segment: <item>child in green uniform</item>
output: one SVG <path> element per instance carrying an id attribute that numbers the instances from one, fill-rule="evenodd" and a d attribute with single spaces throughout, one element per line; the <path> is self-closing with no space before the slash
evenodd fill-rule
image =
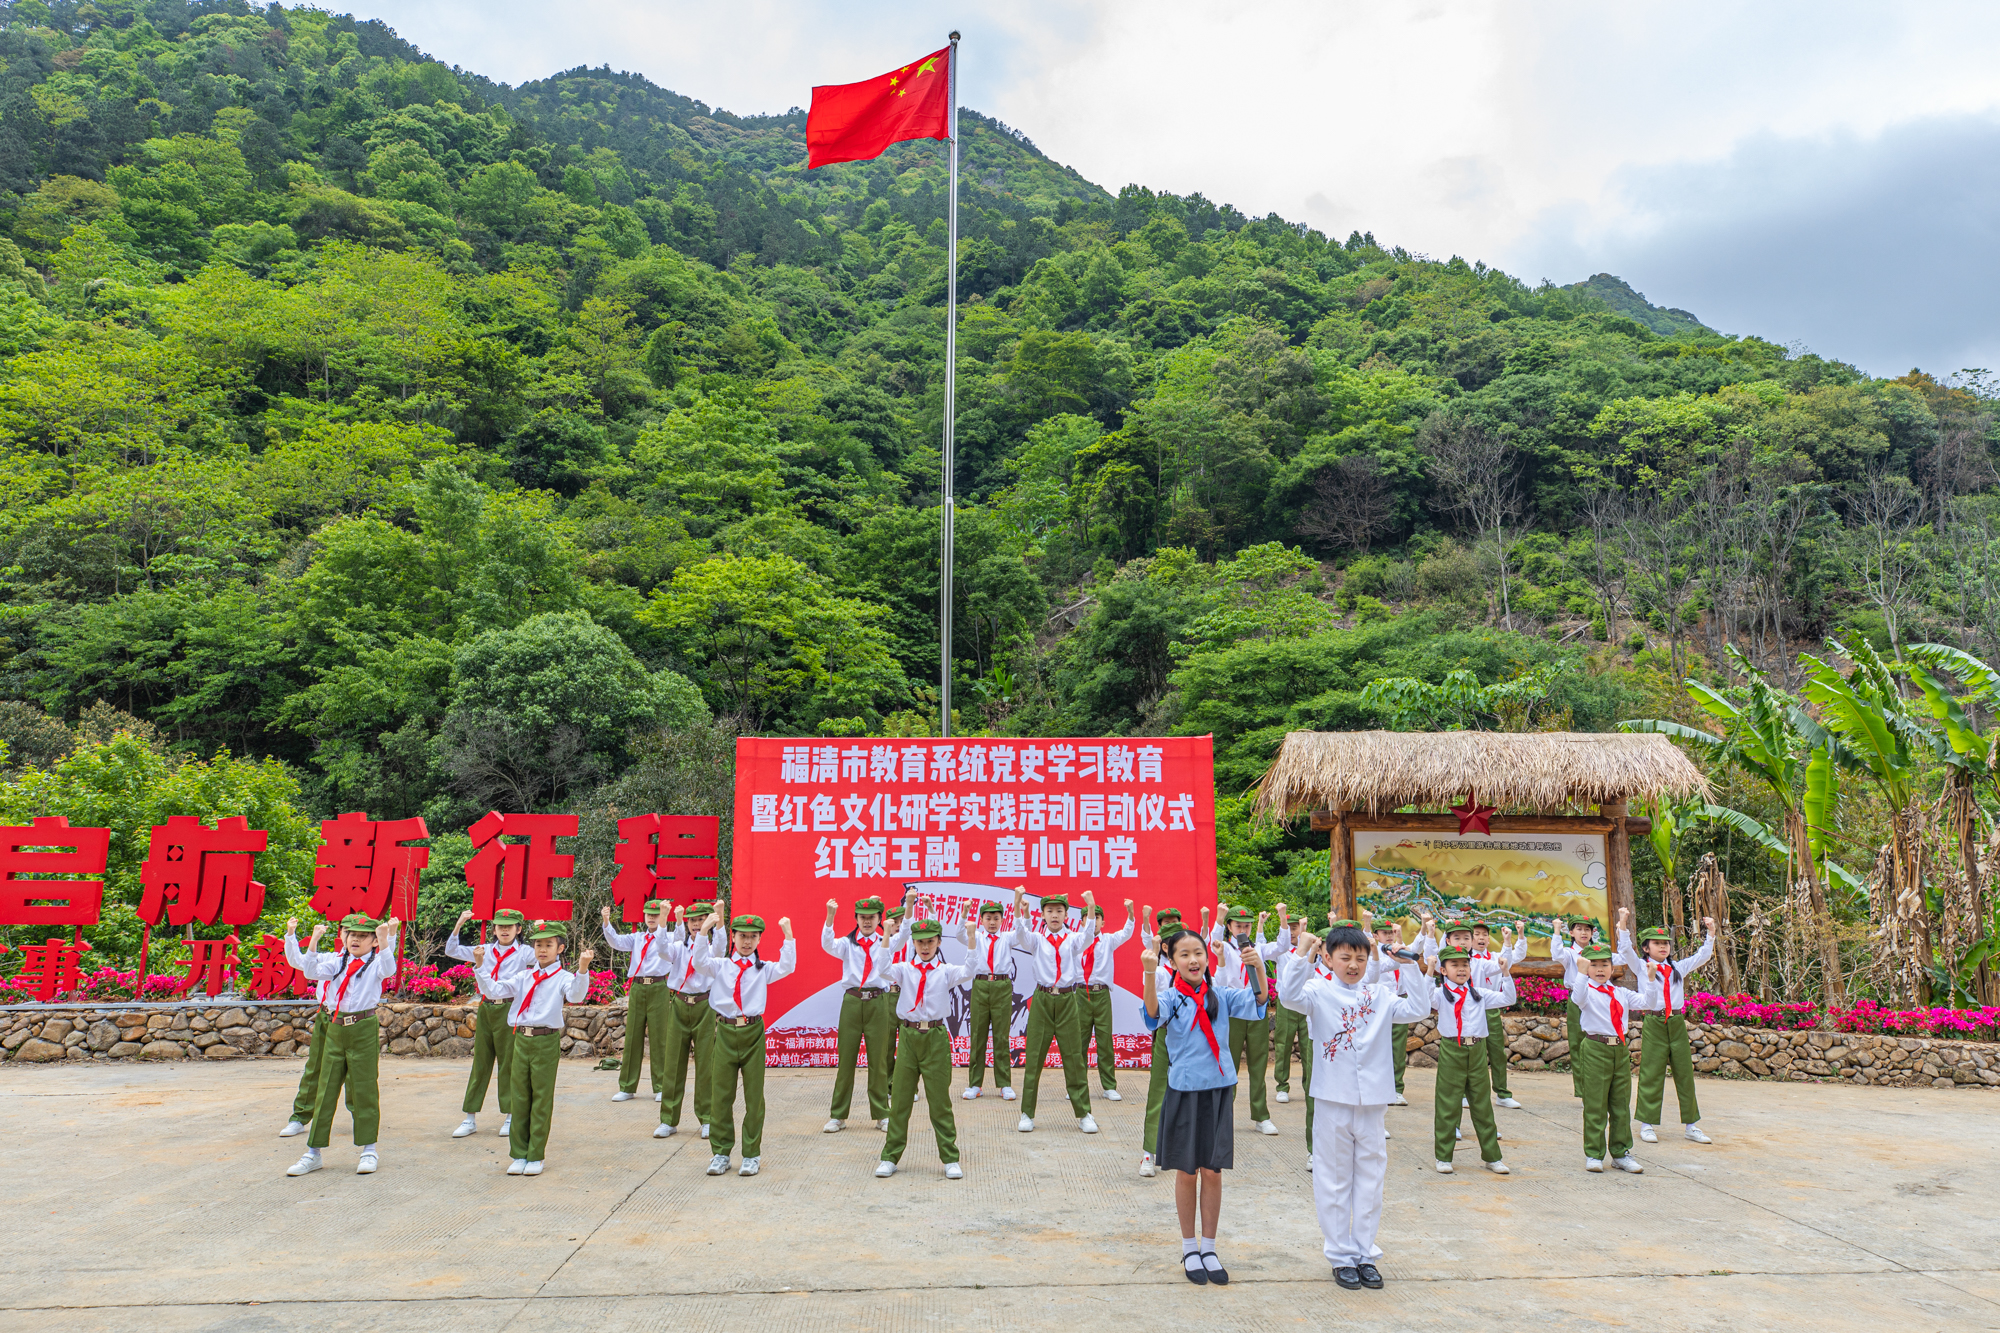
<path id="1" fill-rule="evenodd" d="M 459 931 L 474 918 L 470 909 L 463 912 L 445 946 L 446 955 L 472 965 L 480 1002 L 475 1014 L 473 1059 L 462 1104 L 464 1120 L 453 1132 L 453 1138 L 464 1138 L 477 1131 L 476 1118 L 497 1065 L 497 1102 L 503 1118 L 498 1132 L 502 1137 L 511 1135 L 513 1033 L 506 1023 L 509 999 L 495 987 L 500 980 L 530 968 L 533 949 L 517 939 L 524 924 L 524 915 L 515 909 L 502 909 L 493 916 L 494 945 L 488 949 L 484 965 L 479 963 L 473 948 L 460 942 Z"/>
<path id="2" fill-rule="evenodd" d="M 1296 1050 L 1300 1061 L 1304 1101 L 1310 1102 L 1309 1084 L 1312 1061 L 1310 1038 L 1306 1031 L 1304 1015 L 1274 1003 L 1267 1007 L 1275 1041 L 1273 1070 L 1276 1102 L 1290 1102 L 1290 1072 L 1292 1055 Z M 1285 903 L 1277 904 L 1279 927 L 1275 938 L 1268 945 L 1259 939 L 1259 952 L 1268 964 L 1273 964 L 1295 948 L 1297 928 L 1289 920 Z"/>
<path id="3" fill-rule="evenodd" d="M 392 916 L 381 926 L 361 914 L 344 918 L 341 931 L 345 952 L 316 957 L 312 979 L 327 981 L 328 1029 L 318 1096 L 306 1152 L 286 1174 L 299 1177 L 322 1168 L 320 1149 L 329 1145 L 334 1113 L 346 1088 L 359 1155 L 357 1175 L 377 1171 L 380 1104 L 378 1076 L 380 1040 L 376 1011 L 385 985 L 397 970 L 394 944 L 399 922 Z M 313 953 L 326 928 L 323 922 L 314 932 L 306 953 Z M 296 919 L 288 922 L 287 938 L 296 941 Z"/>
<path id="4" fill-rule="evenodd" d="M 1671 935 L 1664 928 L 1650 928 L 1639 933 L 1643 956 L 1633 950 L 1625 909 L 1619 909 L 1617 959 L 1637 977 L 1647 962 L 1653 964 L 1661 978 L 1663 1011 L 1645 1015 L 1635 1109 L 1642 1142 L 1658 1142 L 1655 1127 L 1660 1123 L 1667 1072 L 1672 1070 L 1685 1139 L 1701 1144 L 1712 1142 L 1699 1125 L 1700 1116 L 1685 1014 L 1687 977 L 1709 960 L 1716 946 L 1713 918 L 1702 918 L 1707 937 L 1701 948 L 1685 960 L 1673 960 Z"/>
<path id="5" fill-rule="evenodd" d="M 881 899 L 866 896 L 854 904 L 856 928 L 844 935 L 836 935 L 837 900 L 828 899 L 821 943 L 823 951 L 841 962 L 843 994 L 838 1022 L 837 1063 L 829 1116 L 822 1133 L 841 1132 L 850 1114 L 858 1059 L 865 1041 L 868 1062 L 866 1091 L 869 1117 L 878 1128 L 886 1128 L 889 1110 L 896 1018 L 889 966 L 897 942 L 885 938 L 880 929 L 883 907 Z"/>
<path id="6" fill-rule="evenodd" d="M 692 949 L 695 932 L 717 906 L 712 901 L 698 900 L 685 910 L 675 907 L 675 938 L 681 947 L 668 978 L 666 1049 L 660 1120 L 653 1137 L 668 1138 L 677 1130 L 688 1089 L 688 1063 L 694 1060 L 693 1107 L 702 1138 L 710 1136 L 710 1058 L 714 1028 L 709 1007 L 707 979 L 693 966 Z M 711 949 L 720 953 L 726 946 L 718 937 L 711 941 Z"/>
<path id="7" fill-rule="evenodd" d="M 655 1102 L 662 1100 L 667 1027 L 668 961 L 659 932 L 664 923 L 667 904 L 657 899 L 647 899 L 642 908 L 644 930 L 629 933 L 613 930 L 610 905 L 601 908 L 602 933 L 611 949 L 629 953 L 627 1010 L 618 1089 L 612 1101 L 630 1101 L 637 1096 L 641 1066 L 650 1059 L 650 1085 Z"/>
<path id="8" fill-rule="evenodd" d="M 1025 909 L 1024 889 L 1016 888 L 1014 948 L 1033 955 L 1036 983 L 1027 1030 L 1022 1112 L 1016 1130 L 1032 1133 L 1040 1079 L 1052 1040 L 1061 1058 L 1065 1087 L 1081 1133 L 1092 1134 L 1099 1132 L 1090 1108 L 1082 1040 L 1082 1025 L 1076 1002 L 1080 993 L 1080 954 L 1095 938 L 1098 924 L 1087 912 L 1094 904 L 1094 895 L 1087 891 L 1083 895 L 1086 913 L 1081 930 L 1072 931 L 1068 928 L 1066 895 L 1043 895 L 1039 929 Z"/>
<path id="9" fill-rule="evenodd" d="M 1615 1167 L 1636 1175 L 1644 1169 L 1633 1157 L 1630 1106 L 1631 1061 L 1625 1039 L 1630 1015 L 1661 1008 L 1660 982 L 1651 963 L 1644 963 L 1643 990 L 1637 991 L 1611 984 L 1615 953 L 1608 944 L 1596 943 L 1581 949 L 1581 973 L 1576 995 L 1581 1012 L 1582 1041 L 1573 1062 L 1582 1088 L 1585 1170 L 1601 1173 L 1607 1146 Z"/>
<path id="10" fill-rule="evenodd" d="M 315 981 L 316 1014 L 308 1035 L 307 1054 L 288 1123 L 280 1132 L 280 1137 L 293 1137 L 306 1131 L 316 1112 L 320 1076 L 326 1042 L 325 1033 L 329 1026 L 325 1006 L 325 981 Z M 316 975 L 316 954 L 310 957 L 301 951 L 294 936 L 289 932 L 284 942 L 286 957 L 291 966 L 307 976 Z M 351 1116 L 353 1109 L 351 1087 L 348 1094 L 348 1108 Z"/>
<path id="11" fill-rule="evenodd" d="M 1476 968 L 1494 968 L 1496 979 L 1499 974 L 1511 975 L 1512 967 L 1525 959 L 1527 948 L 1526 929 L 1510 946 L 1504 938 L 1500 950 L 1493 950 L 1490 926 L 1482 921 L 1472 924 L 1472 941 L 1468 952 Z M 1521 1104 L 1511 1096 L 1508 1079 L 1509 1054 L 1504 1023 L 1496 1016 L 1489 1024 L 1485 1045 L 1492 1094 L 1496 1105 L 1518 1110 Z"/>
<path id="12" fill-rule="evenodd" d="M 784 941 L 777 963 L 765 962 L 756 952 L 766 927 L 763 917 L 745 913 L 731 920 L 731 949 L 725 957 L 715 959 L 710 952 L 710 933 L 721 925 L 720 915 L 710 915 L 693 947 L 697 970 L 708 979 L 715 1034 L 711 1053 L 712 1074 L 710 1142 L 713 1154 L 706 1173 L 712 1176 L 727 1173 L 735 1145 L 734 1102 L 739 1075 L 744 1089 L 743 1155 L 739 1176 L 757 1176 L 761 1163 L 761 1139 L 765 1115 L 764 1080 L 766 1060 L 764 1016 L 770 982 L 789 976 L 796 968 L 796 947 L 789 918 L 779 919 Z"/>
<path id="13" fill-rule="evenodd" d="M 1096 1045 L 1096 1065 L 1102 1094 L 1108 1102 L 1123 1100 L 1116 1081 L 1112 993 L 1115 977 L 1115 952 L 1134 934 L 1138 920 L 1131 900 L 1125 900 L 1126 922 L 1119 930 L 1106 934 L 1103 927 L 1104 907 L 1093 905 L 1089 911 L 1100 929 L 1097 937 L 1079 951 L 1079 977 L 1082 987 L 1077 997 L 1082 1033 L 1081 1049 L 1087 1050 L 1094 1038 Z"/>
<path id="14" fill-rule="evenodd" d="M 1492 1104 L 1485 1041 L 1490 1012 L 1513 1004 L 1516 994 L 1510 971 L 1474 977 L 1472 957 L 1463 948 L 1447 947 L 1438 953 L 1437 964 L 1444 974 L 1432 994 L 1439 1036 L 1434 1122 L 1436 1170 L 1452 1175 L 1455 1145 L 1465 1108 L 1469 1107 L 1486 1169 L 1500 1175 L 1510 1174 L 1502 1156 Z"/>
<path id="15" fill-rule="evenodd" d="M 1139 1175 L 1150 1178 L 1157 1175 L 1157 1133 L 1166 1091 L 1169 1085 L 1169 1056 L 1159 1030 L 1155 1029 L 1151 1035 L 1147 1106 L 1142 1144 L 1143 1152 Z M 1142 949 L 1157 953 L 1162 936 L 1177 933 L 1182 929 L 1182 914 L 1176 909 L 1162 909 L 1155 920 L 1152 907 L 1148 906 L 1143 911 L 1149 927 L 1141 929 Z M 1155 979 L 1161 991 L 1171 985 L 1171 976 Z"/>
<path id="16" fill-rule="evenodd" d="M 593 950 L 582 949 L 574 974 L 561 966 L 566 933 L 559 924 L 539 922 L 529 938 L 535 953 L 534 965 L 499 982 L 494 989 L 511 1001 L 507 1023 L 514 1037 L 512 1102 L 516 1119 L 510 1134 L 511 1159 L 508 1175 L 541 1175 L 552 1123 L 554 1091 L 561 1054 L 565 1003 L 581 1003 L 588 995 Z"/>
<path id="17" fill-rule="evenodd" d="M 1370 984 L 1378 981 L 1401 986 L 1401 968 L 1416 965 L 1412 962 L 1395 957 L 1395 951 L 1403 947 L 1401 926 L 1391 919 L 1372 924 L 1375 949 L 1367 979 Z M 1394 1077 L 1394 1095 L 1389 1105 L 1408 1105 L 1404 1092 L 1404 1081 L 1407 1064 L 1409 1024 L 1394 1024 L 1392 1028 L 1392 1062 Z"/>
<path id="18" fill-rule="evenodd" d="M 1552 930 L 1550 945 L 1551 959 L 1564 968 L 1564 984 L 1570 995 L 1566 1008 L 1566 1026 L 1572 1075 L 1573 1096 L 1580 1098 L 1584 1095 L 1577 1054 L 1582 1041 L 1581 1010 L 1577 997 L 1580 984 L 1582 951 L 1591 944 L 1596 932 L 1596 918 L 1572 914 L 1562 920 L 1569 937 L 1566 943 L 1554 933 L 1557 923 L 1552 918 L 1549 923 Z"/>
<path id="19" fill-rule="evenodd" d="M 1218 921 L 1207 942 L 1220 951 L 1213 970 L 1216 985 L 1225 990 L 1252 989 L 1250 972 L 1262 969 L 1256 938 L 1262 936 L 1266 917 L 1261 914 L 1254 918 L 1246 909 L 1218 902 Z M 1254 1017 L 1245 1017 L 1228 1025 L 1232 1057 L 1238 1069 L 1247 1064 L 1249 1073 L 1249 1113 L 1255 1128 L 1265 1136 L 1279 1133 L 1268 1110 L 1266 1082 L 1271 1036 L 1271 1018 L 1262 1010 Z"/>
<path id="20" fill-rule="evenodd" d="M 967 941 L 968 959 L 973 968 L 970 999 L 969 1076 L 963 1099 L 974 1100 L 981 1095 L 990 1037 L 995 1085 L 1000 1089 L 1003 1100 L 1015 1100 L 1011 1071 L 1011 1027 L 1014 1005 L 1013 981 L 1015 969 L 1010 934 L 1002 932 L 1003 905 L 992 901 L 980 904 L 977 927 Z"/>
<path id="21" fill-rule="evenodd" d="M 887 1136 L 875 1174 L 880 1179 L 894 1175 L 908 1141 L 909 1123 L 920 1077 L 945 1177 L 953 1180 L 962 1178 L 949 1090 L 952 1073 L 952 1049 L 945 1021 L 951 1010 L 955 990 L 973 977 L 972 963 L 947 964 L 940 954 L 942 927 L 938 921 L 928 918 L 914 922 L 909 933 L 912 958 L 889 965 L 898 984 L 899 1047 Z M 960 936 L 970 951 L 970 923 Z"/>

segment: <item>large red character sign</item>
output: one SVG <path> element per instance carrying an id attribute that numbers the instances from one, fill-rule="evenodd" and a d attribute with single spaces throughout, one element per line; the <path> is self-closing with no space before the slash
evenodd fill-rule
<path id="1" fill-rule="evenodd" d="M 1093 890 L 1109 933 L 1125 925 L 1124 901 L 1181 909 L 1191 922 L 1216 900 L 1212 737 L 1193 737 L 911 740 L 742 738 L 738 743 L 731 910 L 760 913 L 771 927 L 762 952 L 775 956 L 777 918 L 789 915 L 798 938 L 798 971 L 771 989 L 769 1056 L 773 1064 L 831 1064 L 841 991 L 839 966 L 819 945 L 827 898 L 840 900 L 839 931 L 852 928 L 852 900 L 877 894 L 894 903 L 912 891 L 934 895 L 947 921 L 946 955 L 956 958 L 958 920 L 985 898 L 1011 905 L 1018 886 L 1033 905 L 1046 893 L 1068 896 L 1072 922 L 1081 924 L 1082 892 Z M 1122 1060 L 1134 1060 L 1142 1039 L 1137 938 L 1117 949 L 1113 1007 Z M 1033 968 L 1027 954 L 1016 955 L 1016 1032 L 1024 1029 Z M 955 1038 L 964 1026 L 963 1002 L 946 1022 Z"/>
<path id="2" fill-rule="evenodd" d="M 415 921 L 420 875 L 429 860 L 429 847 L 401 845 L 430 835 L 421 817 L 390 821 L 373 821 L 363 812 L 347 812 L 322 823 L 322 841 L 316 853 L 311 909 L 334 922 L 356 912 L 380 921 L 392 913 L 401 921 Z"/>
<path id="3" fill-rule="evenodd" d="M 651 813 L 619 819 L 617 826 L 619 841 L 613 856 L 619 868 L 610 890 L 624 922 L 635 923 L 642 919 L 644 903 L 653 898 L 687 907 L 699 899 L 715 900 L 719 874 L 719 817 L 710 816 L 674 816 Z"/>
<path id="4" fill-rule="evenodd" d="M 163 826 L 153 826 L 147 857 L 141 869 L 142 896 L 137 915 L 149 926 L 158 926 L 163 913 L 172 927 L 220 922 L 234 926 L 252 924 L 261 916 L 267 887 L 253 879 L 255 854 L 266 850 L 269 832 L 249 829 L 243 816 L 221 817 L 212 830 L 192 815 L 172 815 Z"/>
<path id="5" fill-rule="evenodd" d="M 577 836 L 580 818 L 575 815 L 489 812 L 468 828 L 468 833 L 477 851 L 466 863 L 465 874 L 474 894 L 474 918 L 488 922 L 498 910 L 510 908 L 521 911 L 528 920 L 570 921 L 574 910 L 573 901 L 553 897 L 553 881 L 573 876 L 575 855 L 555 852 L 556 838 Z"/>
<path id="6" fill-rule="evenodd" d="M 105 828 L 70 828 L 66 816 L 36 817 L 30 826 L 0 826 L 0 924 L 88 926 L 100 921 L 110 834 Z M 52 875 L 96 877 L 50 879 Z"/>

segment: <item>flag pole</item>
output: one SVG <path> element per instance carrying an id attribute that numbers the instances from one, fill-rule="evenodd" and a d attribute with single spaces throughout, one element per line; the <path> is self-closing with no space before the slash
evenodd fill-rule
<path id="1" fill-rule="evenodd" d="M 959 32 L 949 33 L 950 51 L 948 71 L 950 105 L 948 150 L 949 160 L 947 326 L 946 335 L 941 476 L 940 699 L 940 736 L 951 736 L 952 702 L 953 561 L 955 540 L 954 478 L 955 460 L 956 275 L 958 240 L 959 148 L 957 91 Z"/>

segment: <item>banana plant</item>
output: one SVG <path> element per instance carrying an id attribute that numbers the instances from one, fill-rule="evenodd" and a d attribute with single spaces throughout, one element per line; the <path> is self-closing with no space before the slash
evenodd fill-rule
<path id="1" fill-rule="evenodd" d="M 1979 796 L 2000 800 L 2000 764 L 1995 764 L 2000 734 L 1982 735 L 1973 724 L 1961 699 L 1948 687 L 1951 678 L 1968 687 L 1963 699 L 1985 703 L 1990 710 L 2000 697 L 2000 673 L 1981 660 L 1952 646 L 1926 643 L 1907 648 L 1906 669 L 1939 728 L 1934 753 L 1947 772 L 1946 803 L 1962 872 L 1974 889 L 1974 905 L 1979 935 L 1960 959 L 1945 958 L 1934 972 L 1942 986 L 1985 1003 L 1993 993 L 1994 962 L 2000 958 L 2000 926 L 1989 912 L 1985 886 L 1979 878 L 1978 848 L 1982 819 L 1990 825 L 1993 813 L 1980 807 Z"/>

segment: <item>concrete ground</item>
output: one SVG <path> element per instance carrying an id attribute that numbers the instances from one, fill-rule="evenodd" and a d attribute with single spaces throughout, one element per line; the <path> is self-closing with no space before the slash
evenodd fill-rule
<path id="1" fill-rule="evenodd" d="M 757 1330 L 1267 1329 L 1313 1325 L 1465 1330 L 1531 1322 L 1541 1328 L 1962 1330 L 2000 1328 L 1999 1103 L 1978 1092 L 1701 1081 L 1709 1148 L 1669 1137 L 1640 1151 L 1643 1177 L 1582 1172 L 1578 1113 L 1563 1074 L 1516 1075 L 1523 1110 L 1499 1112 L 1512 1178 L 1479 1172 L 1469 1138 L 1451 1178 L 1432 1169 L 1429 1071 L 1410 1070 L 1410 1108 L 1394 1108 L 1381 1292 L 1344 1292 L 1331 1283 L 1309 1199 L 1301 1102 L 1272 1106 L 1280 1135 L 1256 1135 L 1240 1096 L 1236 1169 L 1228 1175 L 1219 1247 L 1236 1281 L 1225 1288 L 1193 1288 L 1181 1277 L 1170 1179 L 1137 1177 L 1145 1075 L 1125 1072 L 1121 1104 L 1093 1099 L 1101 1134 L 1077 1134 L 1053 1073 L 1032 1136 L 1015 1132 L 1018 1103 L 953 1101 L 968 1178 L 944 1181 L 926 1122 L 915 1130 L 899 1176 L 873 1179 L 882 1136 L 860 1119 L 838 1136 L 822 1136 L 831 1071 L 773 1071 L 761 1177 L 706 1177 L 707 1147 L 693 1132 L 655 1142 L 653 1102 L 610 1103 L 616 1076 L 565 1063 L 547 1174 L 511 1179 L 493 1111 L 477 1136 L 454 1142 L 465 1062 L 385 1060 L 381 1172 L 359 1178 L 344 1115 L 321 1173 L 285 1178 L 305 1140 L 278 1140 L 300 1066 L 295 1061 L 6 1067 L 0 1074 L 0 1178 L 6 1181 L 4 1325 L 14 1333 L 48 1330 L 636 1329 Z"/>

